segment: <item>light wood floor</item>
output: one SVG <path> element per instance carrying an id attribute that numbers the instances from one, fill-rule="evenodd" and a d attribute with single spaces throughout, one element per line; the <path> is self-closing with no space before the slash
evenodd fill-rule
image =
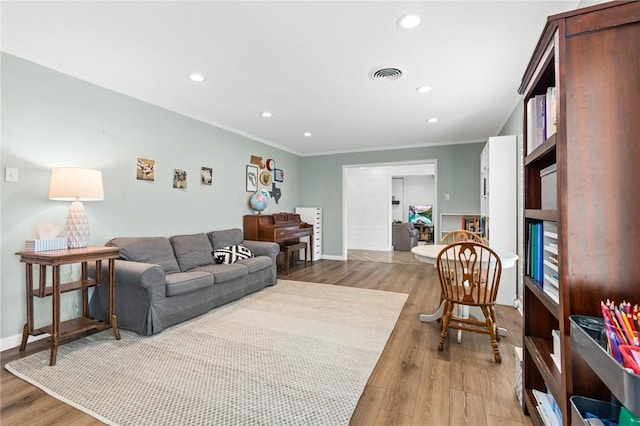
<path id="1" fill-rule="evenodd" d="M 514 393 L 514 346 L 521 346 L 521 316 L 511 307 L 498 306 L 497 312 L 499 325 L 508 329 L 508 335 L 499 342 L 503 363 L 494 364 L 488 336 L 464 332 L 462 344 L 457 344 L 452 332 L 443 352 L 436 351 L 440 324 L 419 322 L 418 314 L 431 312 L 437 307 L 439 287 L 434 267 L 421 263 L 395 263 L 353 260 L 345 262 L 324 260 L 316 262 L 306 268 L 300 263 L 293 267 L 288 276 L 278 274 L 279 278 L 407 293 L 409 297 L 391 336 L 357 406 L 350 425 L 474 425 L 531 425 L 529 418 L 523 415 Z M 0 423 L 4 426 L 19 425 L 100 425 L 95 419 L 53 398 L 9 373 L 2 367 L 0 394 Z M 0 353 L 3 364 L 20 356 L 16 348 Z M 27 353 L 45 349 L 46 341 L 28 344 Z"/>
<path id="2" fill-rule="evenodd" d="M 347 256 L 349 260 L 353 260 L 373 262 L 409 264 L 424 264 L 416 259 L 412 252 L 408 251 L 386 251 L 360 250 L 350 249 Z"/>

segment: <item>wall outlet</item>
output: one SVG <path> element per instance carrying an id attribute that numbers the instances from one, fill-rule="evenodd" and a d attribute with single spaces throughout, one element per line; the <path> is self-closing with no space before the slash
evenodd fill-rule
<path id="1" fill-rule="evenodd" d="M 18 182 L 18 170 L 19 169 L 15 168 L 6 167 L 5 170 L 5 182 Z"/>

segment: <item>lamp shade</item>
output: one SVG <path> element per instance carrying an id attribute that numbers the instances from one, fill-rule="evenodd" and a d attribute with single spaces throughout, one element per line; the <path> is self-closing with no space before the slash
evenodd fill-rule
<path id="1" fill-rule="evenodd" d="M 49 199 L 53 200 L 72 201 L 95 201 L 104 199 L 104 192 L 101 171 L 90 169 L 61 167 L 63 168 L 54 168 L 52 171 L 49 192 Z"/>

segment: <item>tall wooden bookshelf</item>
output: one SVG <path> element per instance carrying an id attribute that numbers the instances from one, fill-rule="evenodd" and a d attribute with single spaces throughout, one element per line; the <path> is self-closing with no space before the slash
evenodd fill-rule
<path id="1" fill-rule="evenodd" d="M 547 387 L 561 409 L 564 425 L 571 424 L 570 396 L 577 394 L 609 402 L 611 393 L 576 350 L 572 352 L 569 315 L 601 316 L 600 301 L 608 299 L 640 303 L 640 118 L 640 2 L 617 1 L 550 16 L 524 75 L 519 91 L 524 101 L 525 240 L 529 239 L 528 231 L 533 223 L 556 222 L 558 302 L 544 291 L 544 281 L 535 280 L 525 264 L 523 339 L 524 356 L 523 363 L 524 407 L 535 425 L 544 424 L 536 410 L 533 389 L 545 392 Z M 527 113 L 527 104 L 537 95 L 545 95 L 550 87 L 555 87 L 556 132 L 537 144 L 532 138 L 535 118 Z M 551 358 L 553 329 L 560 330 L 560 373 Z M 557 175 L 551 190 L 539 173 L 555 165 Z M 550 208 L 547 202 L 551 196 L 558 199 Z"/>

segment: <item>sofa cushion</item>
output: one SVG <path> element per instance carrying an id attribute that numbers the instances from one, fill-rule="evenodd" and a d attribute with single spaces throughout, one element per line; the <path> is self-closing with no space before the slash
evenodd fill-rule
<path id="1" fill-rule="evenodd" d="M 196 290 L 213 285 L 214 279 L 210 273 L 203 271 L 190 271 L 188 272 L 180 272 L 166 275 L 166 293 L 168 297 L 190 292 Z"/>
<path id="2" fill-rule="evenodd" d="M 213 275 L 214 279 L 214 285 L 217 284 L 229 281 L 246 276 L 249 272 L 248 267 L 239 263 L 233 264 L 217 264 L 198 267 L 195 271 L 204 271 Z"/>
<path id="3" fill-rule="evenodd" d="M 187 271 L 196 267 L 215 263 L 212 253 L 212 249 L 211 244 L 208 238 L 203 232 L 199 234 L 171 236 L 170 240 L 181 271 Z"/>
<path id="4" fill-rule="evenodd" d="M 219 248 L 213 251 L 213 257 L 217 263 L 230 264 L 236 263 L 237 261 L 254 257 L 254 254 L 246 247 L 242 245 L 235 245 L 221 248 Z"/>
<path id="5" fill-rule="evenodd" d="M 120 247 L 120 258 L 124 260 L 154 264 L 158 265 L 168 274 L 181 271 L 176 260 L 171 243 L 167 237 L 124 237 L 122 238 L 113 238 L 106 243 L 106 246 L 116 247 Z"/>
<path id="6" fill-rule="evenodd" d="M 236 264 L 241 264 L 247 266 L 249 273 L 253 273 L 261 270 L 269 268 L 273 266 L 273 262 L 271 258 L 267 256 L 256 256 L 251 258 L 240 260 Z"/>
<path id="7" fill-rule="evenodd" d="M 243 235 L 243 231 L 237 227 L 233 229 L 224 230 L 218 231 L 212 231 L 207 234 L 209 238 L 214 250 L 225 247 L 241 244 L 244 240 Z"/>

